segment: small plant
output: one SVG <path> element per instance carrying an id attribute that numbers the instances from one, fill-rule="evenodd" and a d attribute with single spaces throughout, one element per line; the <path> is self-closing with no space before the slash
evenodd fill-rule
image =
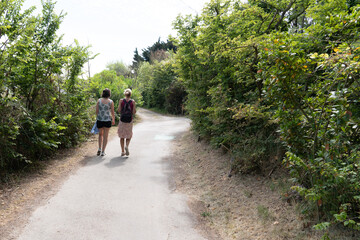
<path id="1" fill-rule="evenodd" d="M 252 192 L 248 190 L 245 189 L 243 193 L 244 193 L 244 194 L 247 198 L 251 198 L 252 196 Z"/>
<path id="2" fill-rule="evenodd" d="M 206 217 L 210 217 L 211 216 L 210 212 L 205 212 L 201 213 L 201 216 L 205 218 Z"/>
<path id="3" fill-rule="evenodd" d="M 275 181 L 271 181 L 269 184 L 270 189 L 273 193 L 277 188 L 277 184 L 279 184 Z"/>
<path id="4" fill-rule="evenodd" d="M 273 218 L 270 213 L 268 208 L 262 205 L 260 205 L 257 207 L 258 215 L 263 221 L 267 221 Z"/>

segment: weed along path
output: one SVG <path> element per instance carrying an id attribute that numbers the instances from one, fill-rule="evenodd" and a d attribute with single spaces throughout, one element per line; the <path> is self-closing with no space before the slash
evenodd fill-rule
<path id="1" fill-rule="evenodd" d="M 170 147 L 176 136 L 188 130 L 189 126 L 189 119 L 163 116 L 141 109 L 139 113 L 142 121 L 134 126 L 134 136 L 130 146 L 130 158 L 120 157 L 119 138 L 115 137 L 109 141 L 105 157 L 93 157 L 73 175 L 68 178 L 56 194 L 45 204 L 32 213 L 28 223 L 19 236 L 19 240 L 65 239 L 103 240 L 110 239 L 123 240 L 168 240 L 198 240 L 205 239 L 196 228 L 196 219 L 191 213 L 187 205 L 187 197 L 174 192 L 169 176 L 173 173 L 166 160 L 170 155 Z"/>

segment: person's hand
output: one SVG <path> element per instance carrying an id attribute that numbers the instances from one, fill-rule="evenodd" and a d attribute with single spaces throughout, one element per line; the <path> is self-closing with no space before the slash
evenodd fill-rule
<path id="1" fill-rule="evenodd" d="M 112 120 L 112 125 L 115 125 L 115 120 Z"/>

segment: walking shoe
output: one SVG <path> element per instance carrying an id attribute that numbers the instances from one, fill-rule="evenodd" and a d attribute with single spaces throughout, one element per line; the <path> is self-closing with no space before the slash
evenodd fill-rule
<path id="1" fill-rule="evenodd" d="M 101 152 L 101 156 L 105 156 L 106 155 L 105 152 Z"/>
<path id="2" fill-rule="evenodd" d="M 97 156 L 99 156 L 101 154 L 101 150 L 98 150 L 97 152 Z"/>
<path id="3" fill-rule="evenodd" d="M 125 156 L 125 152 L 123 152 L 122 151 L 121 156 Z"/>
<path id="4" fill-rule="evenodd" d="M 125 147 L 126 155 L 127 156 L 129 156 L 129 150 L 127 146 Z"/>

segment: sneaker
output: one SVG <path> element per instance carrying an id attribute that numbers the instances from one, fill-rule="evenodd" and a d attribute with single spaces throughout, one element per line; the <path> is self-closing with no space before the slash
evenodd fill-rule
<path id="1" fill-rule="evenodd" d="M 124 151 L 123 153 L 122 151 L 121 156 L 125 156 L 126 155 Z"/>
<path id="2" fill-rule="evenodd" d="M 101 154 L 101 150 L 98 150 L 97 152 L 97 156 L 99 156 Z"/>
<path id="3" fill-rule="evenodd" d="M 106 155 L 105 152 L 101 152 L 101 156 L 105 156 Z"/>
<path id="4" fill-rule="evenodd" d="M 126 155 L 127 156 L 129 156 L 129 150 L 127 146 L 125 147 Z"/>

